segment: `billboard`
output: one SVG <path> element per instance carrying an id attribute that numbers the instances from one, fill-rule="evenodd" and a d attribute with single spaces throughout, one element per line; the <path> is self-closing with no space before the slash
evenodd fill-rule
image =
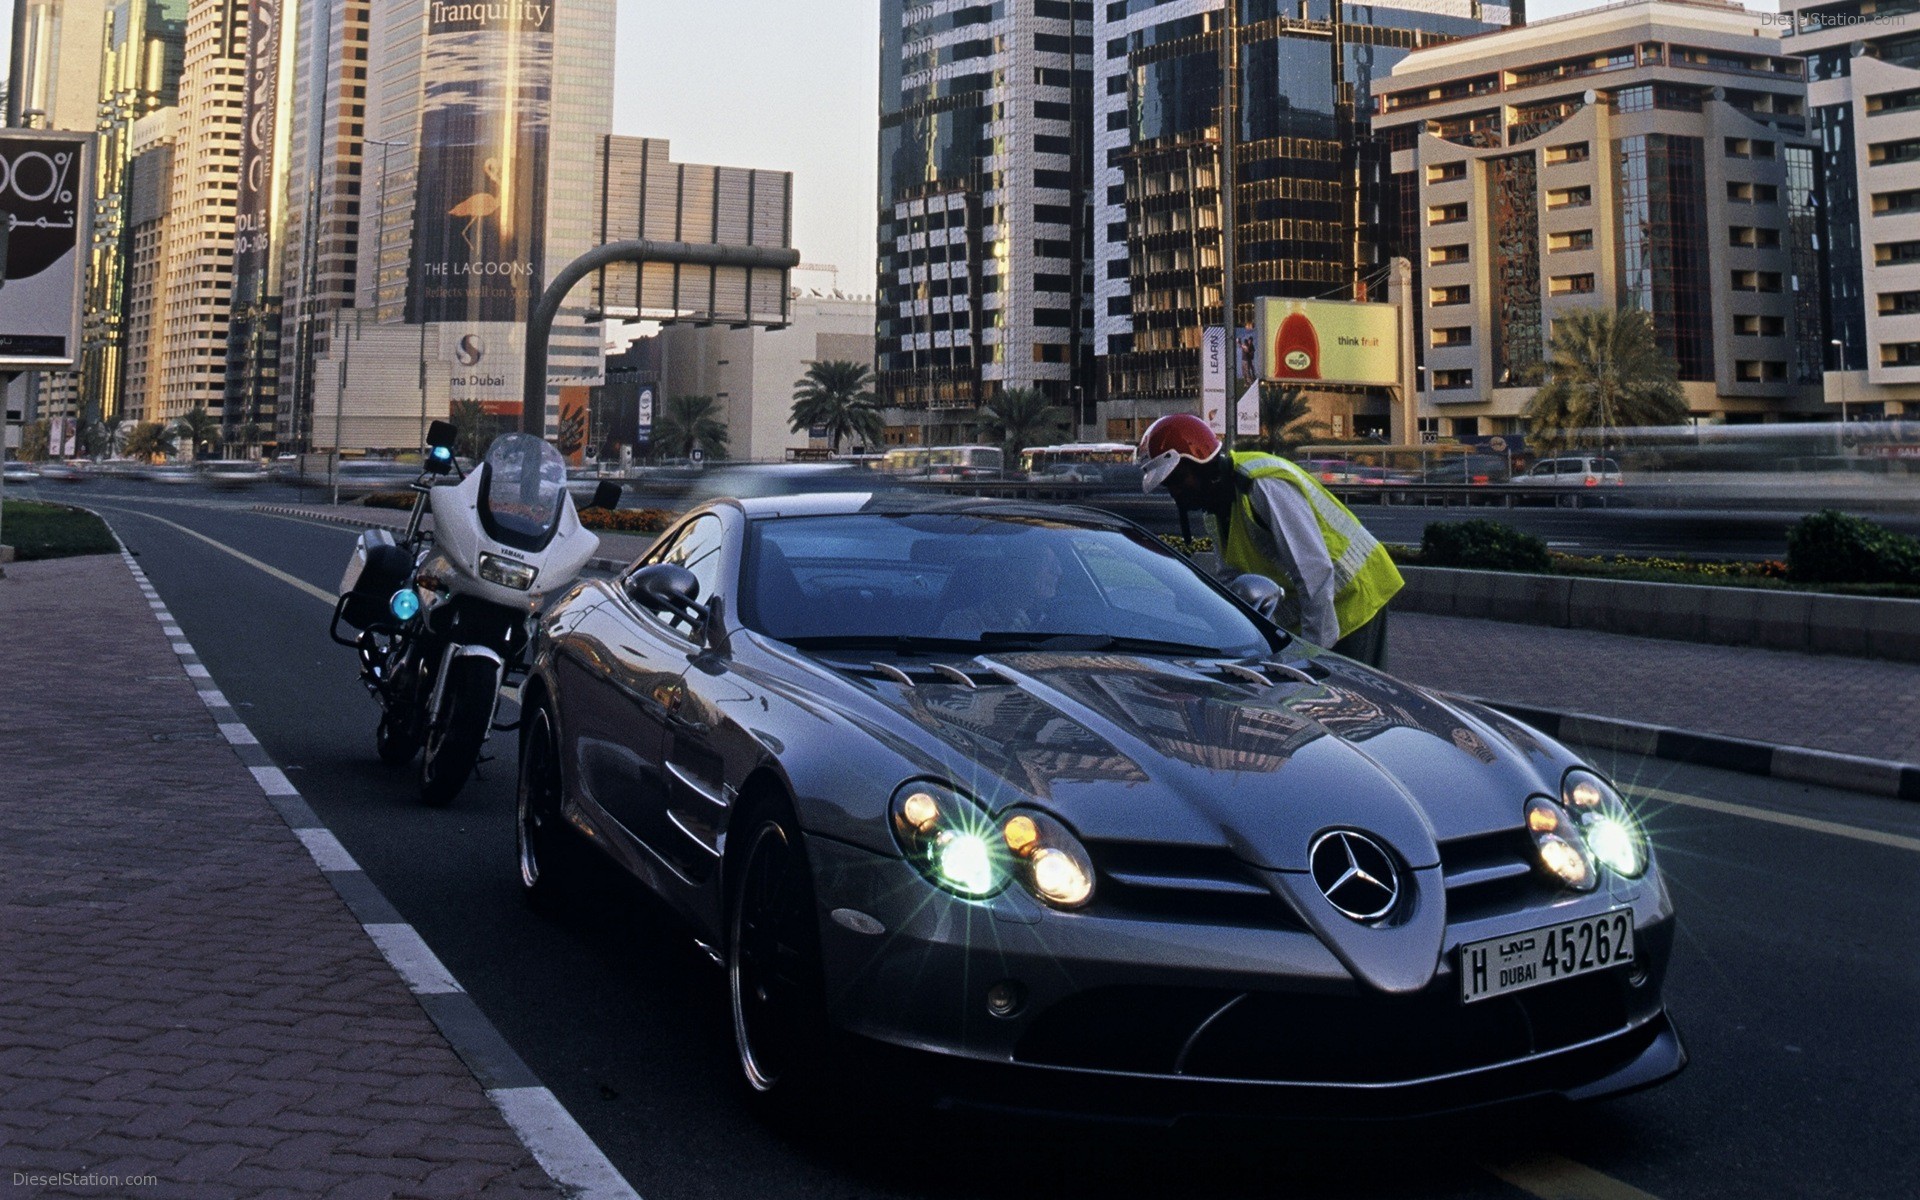
<path id="1" fill-rule="evenodd" d="M 1227 330 L 1222 327 L 1207 327 L 1202 332 L 1201 367 L 1201 396 L 1202 414 L 1214 432 L 1222 435 L 1226 434 L 1227 354 Z"/>
<path id="2" fill-rule="evenodd" d="M 250 5 L 241 170 L 236 207 L 233 267 L 235 308 L 257 304 L 264 297 L 269 257 L 274 174 L 275 128 L 277 118 L 281 0 L 252 0 Z"/>
<path id="3" fill-rule="evenodd" d="M 448 393 L 450 405 L 477 403 L 489 416 L 518 417 L 522 410 L 518 365 L 524 358 L 525 327 L 509 323 L 486 323 L 474 322 L 440 326 L 438 331 L 443 361 L 448 364 Z"/>
<path id="4" fill-rule="evenodd" d="M 1259 372 L 1262 379 L 1398 387 L 1401 377 L 1399 309 L 1387 304 L 1269 298 L 1256 300 L 1256 333 Z"/>
<path id="5" fill-rule="evenodd" d="M 0 288 L 0 367 L 65 367 L 73 365 L 79 348 L 81 300 L 86 248 L 90 239 L 92 134 L 51 131 L 0 130 L 0 234 L 4 234 Z"/>
<path id="6" fill-rule="evenodd" d="M 408 322 L 524 322 L 528 316 L 544 274 L 545 200 L 554 62 L 554 6 L 530 0 L 460 3 L 428 3 L 424 101 L 421 120 Z"/>

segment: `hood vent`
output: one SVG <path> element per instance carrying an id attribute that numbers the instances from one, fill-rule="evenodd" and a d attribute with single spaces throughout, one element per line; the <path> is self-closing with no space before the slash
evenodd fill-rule
<path id="1" fill-rule="evenodd" d="M 1271 687 L 1286 683 L 1321 684 L 1331 673 L 1312 664 L 1298 665 L 1272 660 L 1266 660 L 1256 664 L 1222 663 L 1217 668 L 1222 676 L 1235 682 L 1261 687 Z"/>
<path id="2" fill-rule="evenodd" d="M 912 688 L 929 685 L 959 686 L 972 690 L 988 687 L 1010 687 L 1012 682 L 992 670 L 945 663 L 913 664 L 909 667 L 878 661 L 874 661 L 860 666 L 842 667 L 852 673 Z"/>

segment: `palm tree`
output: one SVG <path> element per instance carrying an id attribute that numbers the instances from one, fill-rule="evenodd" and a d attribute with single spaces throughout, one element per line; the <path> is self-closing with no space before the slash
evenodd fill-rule
<path id="1" fill-rule="evenodd" d="M 175 421 L 174 432 L 188 442 L 189 456 L 198 459 L 202 446 L 212 443 L 222 435 L 221 422 L 206 411 L 205 406 L 196 406 Z"/>
<path id="2" fill-rule="evenodd" d="M 43 419 L 23 425 L 15 455 L 16 460 L 29 463 L 45 461 L 49 456 L 51 429 L 50 421 Z"/>
<path id="3" fill-rule="evenodd" d="M 127 457 L 149 461 L 156 457 L 172 454 L 175 448 L 172 431 L 158 421 L 138 424 L 127 436 L 124 449 Z"/>
<path id="4" fill-rule="evenodd" d="M 1300 388 L 1262 381 L 1259 396 L 1260 433 L 1257 437 L 1240 439 L 1241 443 L 1277 456 L 1287 456 L 1319 434 L 1329 430 L 1325 422 L 1311 419 L 1311 406 L 1304 391 Z"/>
<path id="5" fill-rule="evenodd" d="M 872 372 L 866 364 L 845 360 L 829 360 L 811 363 L 803 377 L 795 382 L 789 428 L 794 432 L 817 427 L 825 428 L 832 452 L 837 455 L 842 438 L 853 438 L 870 446 L 879 444 L 884 439 L 884 424 L 871 390 Z"/>
<path id="6" fill-rule="evenodd" d="M 650 445 L 656 457 L 688 458 L 697 447 L 709 459 L 725 458 L 730 435 L 725 424 L 716 414 L 717 405 L 713 397 L 701 395 L 678 395 L 668 399 L 657 414 L 652 430 Z"/>
<path id="7" fill-rule="evenodd" d="M 1549 453 L 1577 444 L 1587 431 L 1598 429 L 1603 453 L 1608 428 L 1682 424 L 1689 414 L 1677 380 L 1677 366 L 1658 341 L 1651 319 L 1642 309 L 1630 307 L 1617 310 L 1598 308 L 1576 310 L 1555 321 L 1546 380 L 1526 406 L 1530 440 Z"/>
<path id="8" fill-rule="evenodd" d="M 1045 395 L 1036 389 L 1012 388 L 1002 392 L 980 409 L 978 415 L 982 435 L 989 440 L 1000 443 L 1010 464 L 1024 449 L 1041 441 L 1052 440 L 1064 434 L 1068 414 L 1063 408 L 1051 404 Z"/>

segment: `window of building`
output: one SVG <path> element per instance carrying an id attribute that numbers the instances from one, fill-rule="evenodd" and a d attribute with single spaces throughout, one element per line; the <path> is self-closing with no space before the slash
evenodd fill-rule
<path id="1" fill-rule="evenodd" d="M 1433 387 L 1435 391 L 1467 390 L 1473 388 L 1473 371 L 1469 369 L 1446 369 L 1433 372 Z"/>
<path id="2" fill-rule="evenodd" d="M 1920 291 L 1880 292 L 1877 297 L 1878 312 L 1882 315 L 1908 315 L 1920 313 Z"/>
<path id="3" fill-rule="evenodd" d="M 1589 229 L 1558 232 L 1549 234 L 1549 252 L 1583 251 L 1593 249 L 1593 232 Z"/>
<path id="4" fill-rule="evenodd" d="M 1729 230 L 1729 246 L 1739 248 L 1772 248 L 1780 245 L 1780 235 L 1777 229 L 1764 227 L 1732 226 Z"/>
<path id="5" fill-rule="evenodd" d="M 1470 289 L 1467 284 L 1430 288 L 1430 305 L 1437 307 L 1466 304 L 1470 302 Z"/>
<path id="6" fill-rule="evenodd" d="M 1595 291 L 1595 277 L 1593 273 L 1577 273 L 1550 277 L 1549 294 L 1554 296 L 1589 294 Z"/>
<path id="7" fill-rule="evenodd" d="M 1558 165 L 1587 162 L 1590 158 L 1590 147 L 1588 142 L 1580 142 L 1548 147 L 1545 156 L 1547 165 Z"/>
<path id="8" fill-rule="evenodd" d="M 1742 292 L 1777 293 L 1781 291 L 1782 275 L 1778 272 L 1736 270 L 1731 273 L 1731 286 L 1733 291 Z"/>
<path id="9" fill-rule="evenodd" d="M 1774 360 L 1735 360 L 1735 377 L 1738 382 L 1747 383 L 1784 382 L 1787 377 L 1787 365 L 1784 361 Z"/>
<path id="10" fill-rule="evenodd" d="M 1726 157 L 1733 158 L 1768 160 L 1775 158 L 1776 143 L 1770 140 L 1759 139 L 1733 138 L 1729 137 L 1724 140 Z"/>
<path id="11" fill-rule="evenodd" d="M 1883 366 L 1920 366 L 1920 342 L 1907 342 L 1905 343 L 1885 343 L 1880 346 L 1880 359 Z"/>
<path id="12" fill-rule="evenodd" d="M 1579 186 L 1549 190 L 1547 194 L 1548 209 L 1555 209 L 1590 206 L 1592 201 L 1591 186 Z"/>
<path id="13" fill-rule="evenodd" d="M 1752 336 L 1775 337 L 1784 336 L 1784 318 L 1779 316 L 1748 314 L 1735 314 L 1734 319 L 1734 331 L 1737 336 Z"/>
<path id="14" fill-rule="evenodd" d="M 1890 265 L 1920 262 L 1920 241 L 1878 242 L 1874 247 L 1876 265 Z"/>
<path id="15" fill-rule="evenodd" d="M 1429 166 L 1427 170 L 1427 179 L 1430 184 L 1444 183 L 1466 179 L 1467 165 L 1463 160 Z"/>
<path id="16" fill-rule="evenodd" d="M 1436 347 L 1472 345 L 1472 328 L 1468 326 L 1452 326 L 1450 327 L 1437 327 L 1432 330 L 1431 344 Z"/>
<path id="17" fill-rule="evenodd" d="M 1428 216 L 1430 226 L 1464 222 L 1468 215 L 1468 206 L 1463 202 L 1444 205 L 1430 206 Z"/>
<path id="18" fill-rule="evenodd" d="M 1887 215 L 1908 214 L 1920 211 L 1920 189 L 1904 189 L 1897 191 L 1875 193 L 1872 197 L 1872 211 L 1876 216 Z"/>
<path id="19" fill-rule="evenodd" d="M 1469 248 L 1467 244 L 1450 244 L 1450 245 L 1431 247 L 1430 252 L 1430 265 L 1438 265 L 1467 262 L 1469 255 Z"/>

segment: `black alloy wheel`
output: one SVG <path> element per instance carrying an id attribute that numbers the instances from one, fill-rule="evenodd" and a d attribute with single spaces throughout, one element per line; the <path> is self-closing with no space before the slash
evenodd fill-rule
<path id="1" fill-rule="evenodd" d="M 562 813 L 563 784 L 558 740 L 549 706 L 543 702 L 528 715 L 522 739 L 516 803 L 516 837 L 522 894 L 536 911 L 549 911 L 561 897 L 563 872 L 558 869 L 565 831 Z"/>
<path id="2" fill-rule="evenodd" d="M 420 796 L 423 803 L 439 808 L 450 803 L 475 769 L 492 717 L 498 684 L 494 661 L 480 656 L 457 657 L 449 668 L 438 712 L 431 714 L 422 763 Z"/>
<path id="3" fill-rule="evenodd" d="M 763 804 L 748 816 L 739 833 L 742 848 L 730 873 L 727 972 L 738 1061 L 752 1092 L 785 1103 L 816 1090 L 827 1038 L 817 917 L 809 869 L 793 818 L 782 805 Z"/>

